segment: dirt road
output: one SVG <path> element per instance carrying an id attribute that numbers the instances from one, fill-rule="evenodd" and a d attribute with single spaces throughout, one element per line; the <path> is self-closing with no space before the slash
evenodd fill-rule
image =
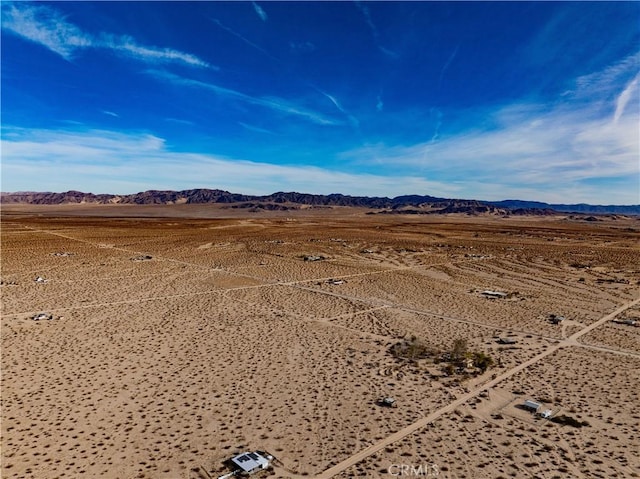
<path id="1" fill-rule="evenodd" d="M 564 347 L 569 347 L 577 345 L 577 339 L 609 321 L 624 311 L 640 303 L 640 297 L 630 302 L 626 303 L 594 323 L 578 331 L 568 338 L 557 343 L 538 355 L 503 373 L 492 380 L 465 394 L 453 402 L 378 442 L 360 451 L 318 475 L 316 479 L 329 479 L 341 473 L 384 448 L 398 441 L 433 422 L 440 417 L 452 411 L 484 391 L 493 387 L 499 383 L 534 364 Z"/>

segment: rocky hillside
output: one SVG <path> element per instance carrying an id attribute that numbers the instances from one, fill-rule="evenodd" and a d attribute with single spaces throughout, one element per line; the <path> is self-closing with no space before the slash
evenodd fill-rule
<path id="1" fill-rule="evenodd" d="M 53 205 L 78 203 L 111 204 L 186 204 L 229 203 L 258 202 L 282 204 L 287 203 L 302 205 L 327 206 L 357 206 L 373 208 L 384 208 L 396 205 L 417 204 L 434 201 L 440 199 L 428 196 L 403 196 L 392 199 L 384 197 L 367 197 L 349 196 L 340 194 L 320 195 L 292 192 L 279 192 L 266 196 L 255 196 L 231 193 L 223 190 L 193 189 L 194 190 L 171 191 L 151 190 L 128 195 L 119 195 L 84 193 L 79 191 L 69 191 L 61 193 L 41 192 L 28 192 L 2 193 L 1 199 L 4 204 L 20 203 L 31 204 L 48 204 Z"/>
<path id="2" fill-rule="evenodd" d="M 119 195 L 86 193 L 74 190 L 61 193 L 45 192 L 27 192 L 1 193 L 0 199 L 3 204 L 28 204 L 49 205 L 72 204 L 198 204 L 221 203 L 243 208 L 266 209 L 280 209 L 277 205 L 336 206 L 352 206 L 376 209 L 385 214 L 436 214 L 459 213 L 474 215 L 481 214 L 504 215 L 554 214 L 558 212 L 569 212 L 591 214 L 613 214 L 640 215 L 640 205 L 622 206 L 611 205 L 607 206 L 579 204 L 575 205 L 552 204 L 514 200 L 496 202 L 439 198 L 426 195 L 406 195 L 393 198 L 353 196 L 338 194 L 320 195 L 292 192 L 279 192 L 264 196 L 243 195 L 217 189 L 192 189 L 179 191 L 150 190 L 128 195 Z"/>
<path id="3" fill-rule="evenodd" d="M 551 204 L 540 202 L 516 200 L 505 200 L 496 202 L 485 202 L 485 203 L 504 208 L 529 210 L 534 209 L 549 209 L 558 212 L 567 212 L 591 214 L 609 214 L 636 215 L 640 214 L 640 205 L 604 205 L 576 204 Z"/>

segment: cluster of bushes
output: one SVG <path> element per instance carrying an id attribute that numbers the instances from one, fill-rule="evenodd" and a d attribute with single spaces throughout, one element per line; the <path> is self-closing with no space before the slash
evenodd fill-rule
<path id="1" fill-rule="evenodd" d="M 409 340 L 402 341 L 395 344 L 390 348 L 390 352 L 395 358 L 413 360 L 423 359 L 434 356 L 438 353 L 435 351 L 420 340 L 414 336 Z"/>
<path id="2" fill-rule="evenodd" d="M 453 375 L 457 370 L 466 368 L 468 362 L 471 360 L 473 366 L 483 373 L 495 365 L 494 359 L 485 353 L 480 351 L 469 351 L 468 345 L 466 339 L 455 339 L 450 350 L 446 352 L 440 352 L 430 347 L 413 335 L 410 340 L 405 340 L 397 343 L 390 347 L 390 352 L 395 358 L 413 360 L 432 358 L 435 363 L 446 362 L 445 370 L 449 375 Z"/>
<path id="3" fill-rule="evenodd" d="M 475 366 L 480 369 L 482 373 L 494 366 L 495 362 L 492 357 L 482 352 L 472 352 L 472 358 Z"/>
<path id="4" fill-rule="evenodd" d="M 469 351 L 467 341 L 463 339 L 456 339 L 453 343 L 452 349 L 448 356 L 450 363 L 456 367 L 465 367 L 468 361 L 471 360 L 474 367 L 478 368 L 483 373 L 490 368 L 495 365 L 495 361 L 490 356 L 483 352 L 479 351 Z"/>

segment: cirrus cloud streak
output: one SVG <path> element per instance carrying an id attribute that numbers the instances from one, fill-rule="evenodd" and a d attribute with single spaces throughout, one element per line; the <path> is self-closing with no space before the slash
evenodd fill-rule
<path id="1" fill-rule="evenodd" d="M 56 53 L 66 60 L 71 61 L 78 52 L 87 49 L 104 49 L 145 62 L 153 63 L 174 62 L 196 67 L 216 68 L 197 56 L 172 49 L 140 45 L 131 36 L 121 36 L 105 33 L 93 35 L 83 31 L 77 26 L 71 23 L 67 19 L 60 11 L 50 7 L 19 2 L 5 4 L 2 8 L 2 28 L 18 36 L 43 46 Z"/>

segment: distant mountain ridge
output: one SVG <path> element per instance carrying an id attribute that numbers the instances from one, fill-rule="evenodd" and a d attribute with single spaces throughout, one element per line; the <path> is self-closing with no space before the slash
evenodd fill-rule
<path id="1" fill-rule="evenodd" d="M 512 209 L 517 208 L 537 209 L 541 208 L 545 208 L 560 212 L 566 212 L 592 214 L 631 214 L 635 215 L 640 214 L 640 205 L 592 205 L 583 203 L 577 204 L 550 204 L 532 201 L 512 200 L 502 200 L 504 201 L 491 202 L 487 201 L 486 203 L 499 207 L 503 207 Z"/>
<path id="2" fill-rule="evenodd" d="M 405 195 L 392 198 L 380 197 L 351 196 L 340 194 L 321 195 L 292 192 L 277 192 L 270 195 L 260 196 L 239 194 L 217 189 L 191 189 L 178 191 L 166 190 L 152 190 L 126 195 L 100 194 L 87 193 L 73 190 L 59 193 L 51 192 L 28 192 L 0 193 L 0 201 L 4 204 L 29 204 L 50 205 L 73 204 L 137 204 L 141 205 L 160 204 L 206 204 L 210 203 L 235 204 L 251 203 L 274 204 L 287 204 L 311 206 L 352 206 L 386 210 L 381 213 L 392 214 L 431 214 L 438 213 L 497 214 L 551 214 L 557 212 L 593 214 L 607 214 L 640 215 L 640 205 L 620 205 L 550 204 L 542 202 L 516 200 L 486 201 L 442 198 L 425 195 Z"/>

